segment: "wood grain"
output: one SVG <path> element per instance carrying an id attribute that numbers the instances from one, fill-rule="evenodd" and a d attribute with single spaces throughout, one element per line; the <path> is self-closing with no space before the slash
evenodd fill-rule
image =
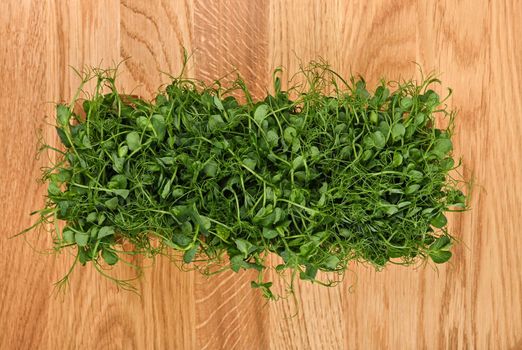
<path id="1" fill-rule="evenodd" d="M 201 0 L 195 1 L 194 24 L 194 43 L 195 77 L 211 83 L 218 77 L 225 77 L 225 81 L 232 81 L 238 74 L 248 82 L 254 95 L 261 95 L 266 89 L 267 78 L 266 57 L 268 44 L 266 31 L 268 7 L 267 1 L 238 1 L 222 0 L 209 2 Z M 263 306 L 266 302 L 260 294 L 250 288 L 250 282 L 256 276 L 252 273 L 237 275 L 231 271 L 209 279 L 202 276 L 196 276 L 196 308 L 197 338 L 196 349 L 267 349 L 269 342 L 269 333 L 265 326 L 268 320 L 268 308 Z M 250 330 L 257 329 L 256 333 Z"/>
<path id="2" fill-rule="evenodd" d="M 0 181 L 0 236 L 0 349 L 335 349 L 522 349 L 522 237 L 517 230 L 522 226 L 522 128 L 520 122 L 522 111 L 522 28 L 518 16 L 522 2 L 514 0 L 417 2 L 412 0 L 386 2 L 269 0 L 185 0 L 63 1 L 9 0 L 0 2 L 0 74 L 3 84 L 0 118 Z M 53 298 L 53 282 L 63 275 L 71 259 L 67 254 L 49 255 L 44 250 L 52 245 L 47 234 L 30 234 L 26 240 L 40 251 L 34 251 L 23 240 L 7 238 L 32 223 L 28 213 L 42 205 L 45 188 L 35 181 L 48 157 L 34 158 L 39 136 L 56 141 L 50 118 L 53 112 L 53 103 L 70 99 L 79 81 L 71 67 L 121 65 L 119 88 L 148 98 L 170 78 L 161 72 L 179 73 L 184 48 L 192 54 L 187 74 L 210 82 L 227 74 L 230 80 L 240 73 L 258 98 L 271 88 L 271 70 L 280 65 L 293 73 L 301 63 L 322 57 L 343 74 L 362 74 L 371 86 L 383 76 L 395 79 L 421 76 L 415 61 L 426 71 L 439 71 L 444 86 L 455 89 L 448 105 L 459 110 L 454 151 L 463 158 L 463 174 L 476 182 L 470 213 L 450 216 L 450 227 L 463 242 L 455 247 L 451 264 L 417 268 L 389 267 L 381 272 L 356 264 L 340 285 L 331 289 L 303 282 L 296 285 L 296 305 L 291 299 L 268 304 L 248 284 L 254 275 L 230 273 L 207 278 L 195 272 L 181 272 L 165 258 L 150 263 L 138 285 L 141 296 L 122 291 L 87 267 L 77 270 L 65 295 Z"/>
<path id="3" fill-rule="evenodd" d="M 254 95 L 260 96 L 266 91 L 268 82 L 267 55 L 269 42 L 267 34 L 268 16 L 268 0 L 252 1 L 225 0 L 211 1 L 200 0 L 195 2 L 194 23 L 194 42 L 196 69 L 196 77 L 211 83 L 218 78 L 224 77 L 225 81 L 234 79 L 238 74 L 248 82 L 249 87 Z"/>
<path id="4" fill-rule="evenodd" d="M 4 331 L 0 339 L 0 349 L 25 348 L 36 348 L 45 337 L 45 321 L 51 305 L 49 298 L 51 280 L 47 271 L 53 268 L 48 258 L 31 250 L 30 246 L 20 241 L 6 239 L 24 226 L 30 225 L 31 219 L 25 214 L 38 208 L 41 204 L 42 188 L 35 181 L 39 174 L 39 167 L 46 163 L 44 159 L 35 160 L 37 129 L 44 126 L 43 116 L 52 110 L 46 102 L 52 99 L 52 91 L 45 61 L 40 59 L 50 53 L 45 29 L 48 25 L 48 8 L 45 4 L 28 1 L 20 1 L 15 4 L 3 2 L 0 6 L 0 54 L 0 76 L 5 87 L 0 99 L 2 110 L 0 128 L 0 140 L 3 150 L 0 155 L 0 180 L 7 184 L 0 191 L 0 210 L 2 217 L 0 221 L 0 272 L 0 325 Z M 44 237 L 32 237 L 28 239 L 32 244 L 46 245 L 52 243 Z M 28 323 L 32 323 L 29 327 L 25 327 Z"/>

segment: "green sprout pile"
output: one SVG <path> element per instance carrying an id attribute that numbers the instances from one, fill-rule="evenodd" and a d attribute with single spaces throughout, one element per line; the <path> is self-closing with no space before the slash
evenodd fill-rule
<path id="1" fill-rule="evenodd" d="M 420 81 L 382 82 L 371 92 L 361 77 L 345 80 L 323 63 L 312 63 L 290 80 L 286 91 L 281 89 L 280 70 L 275 70 L 273 92 L 261 100 L 254 100 L 240 77 L 226 88 L 219 82 L 211 85 L 177 76 L 151 100 L 119 93 L 116 88 L 116 70 L 92 70 L 84 76 L 77 95 L 70 104 L 57 105 L 56 130 L 63 145 L 58 148 L 46 145 L 42 148 L 57 153 L 56 162 L 44 171 L 43 180 L 49 184 L 45 208 L 38 211 L 40 225 L 51 229 L 56 250 L 71 249 L 76 257 L 66 279 L 76 265 L 91 263 L 104 275 L 109 276 L 110 265 L 124 263 L 133 266 L 134 256 L 152 257 L 159 254 L 178 258 L 177 262 L 209 272 L 213 264 L 234 270 L 251 269 L 259 271 L 259 278 L 251 284 L 270 298 L 274 297 L 265 273 L 269 268 L 315 282 L 318 270 L 342 275 L 352 261 L 366 262 L 378 267 L 391 263 L 408 265 L 429 258 L 436 263 L 445 263 L 452 255 L 449 249 L 454 239 L 447 231 L 446 212 L 466 210 L 466 197 L 461 190 L 464 182 L 451 176 L 457 166 L 451 155 L 452 147 L 451 135 L 454 116 L 431 86 L 439 81 L 430 75 Z M 84 92 L 85 83 L 95 81 L 94 91 Z M 435 127 L 442 120 L 448 127 Z"/>

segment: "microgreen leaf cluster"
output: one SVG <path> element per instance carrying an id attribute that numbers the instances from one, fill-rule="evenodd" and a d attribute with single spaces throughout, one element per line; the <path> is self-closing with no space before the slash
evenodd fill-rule
<path id="1" fill-rule="evenodd" d="M 326 65 L 313 62 L 290 81 L 287 90 L 282 90 L 278 69 L 274 74 L 274 90 L 262 100 L 253 100 L 244 82 L 239 78 L 226 89 L 218 82 L 208 86 L 197 80 L 176 77 L 151 100 L 122 94 L 117 91 L 115 70 L 95 70 L 85 76 L 78 94 L 69 105 L 59 104 L 56 110 L 56 129 L 62 148 L 44 147 L 57 153 L 58 161 L 44 171 L 43 178 L 48 184 L 47 205 L 38 212 L 41 223 L 52 223 L 55 246 L 58 250 L 69 248 L 75 252 L 75 265 L 91 262 L 104 274 L 108 265 L 132 262 L 131 256 L 178 255 L 183 263 L 198 266 L 221 264 L 233 270 L 252 269 L 259 271 L 259 278 L 251 284 L 272 298 L 271 283 L 262 275 L 270 266 L 269 252 L 280 257 L 276 272 L 288 271 L 304 280 L 315 281 L 318 270 L 343 274 L 351 261 L 367 262 L 380 268 L 388 263 L 411 264 L 429 257 L 435 263 L 444 263 L 452 257 L 449 248 L 454 239 L 447 230 L 446 211 L 466 209 L 466 198 L 461 190 L 463 182 L 451 176 L 457 166 L 451 155 L 453 147 L 451 139 L 454 112 L 449 111 L 431 86 L 439 81 L 430 76 L 419 81 L 382 82 L 371 92 L 362 78 L 343 79 Z M 88 94 L 82 89 L 88 81 L 96 81 L 96 88 Z M 437 115 L 449 126 L 438 128 Z M 81 101 L 82 108 L 74 108 Z"/>

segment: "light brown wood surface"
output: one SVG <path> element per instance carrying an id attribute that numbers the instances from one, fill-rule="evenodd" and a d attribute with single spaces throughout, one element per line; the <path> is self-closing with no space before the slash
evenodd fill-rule
<path id="1" fill-rule="evenodd" d="M 519 18 L 522 2 L 513 0 L 468 1 L 394 1 L 234 0 L 206 1 L 84 0 L 4 0 L 0 2 L 0 219 L 0 349 L 522 349 L 522 23 Z M 390 267 L 381 272 L 356 264 L 342 285 L 331 289 L 300 282 L 296 291 L 300 312 L 292 318 L 296 308 L 290 300 L 267 304 L 248 284 L 253 275 L 228 273 L 208 279 L 193 272 L 183 272 L 160 258 L 137 284 L 142 297 L 119 290 L 88 267 L 77 270 L 65 295 L 53 297 L 53 284 L 65 271 L 70 257 L 36 252 L 22 239 L 6 239 L 32 223 L 28 214 L 43 205 L 44 187 L 35 181 L 48 158 L 35 158 L 38 137 L 56 139 L 51 125 L 52 103 L 70 99 L 79 81 L 69 66 L 109 66 L 128 58 L 122 66 L 120 87 L 147 97 L 169 79 L 159 71 L 178 72 L 184 47 L 193 54 L 188 74 L 209 81 L 237 69 L 259 97 L 270 85 L 272 69 L 280 65 L 293 72 L 301 62 L 322 57 L 343 74 L 359 73 L 373 83 L 383 76 L 394 79 L 419 76 L 415 61 L 425 69 L 440 72 L 444 85 L 455 89 L 449 104 L 459 110 L 455 142 L 456 154 L 463 157 L 463 174 L 476 182 L 471 212 L 450 217 L 450 227 L 463 242 L 455 247 L 452 262 L 437 269 Z M 26 240 L 40 250 L 52 246 L 48 236 L 32 234 Z"/>

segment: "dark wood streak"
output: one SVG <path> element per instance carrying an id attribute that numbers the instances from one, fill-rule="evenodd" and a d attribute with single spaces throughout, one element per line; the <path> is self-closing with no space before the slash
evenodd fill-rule
<path id="1" fill-rule="evenodd" d="M 182 33 L 180 31 L 180 26 L 175 15 L 171 13 L 170 8 L 171 7 L 167 6 L 164 0 L 161 0 L 161 6 L 162 8 L 165 12 L 165 14 L 169 20 L 170 23 L 174 30 L 175 35 L 179 46 L 182 46 L 184 42 L 183 41 Z M 169 66 L 170 71 L 172 71 L 173 67 Z M 167 53 L 164 57 L 168 57 Z"/>
<path id="2" fill-rule="evenodd" d="M 154 28 L 157 35 L 161 50 L 165 59 L 169 56 L 165 48 L 165 44 L 163 40 L 161 40 L 162 35 L 161 34 L 162 32 L 157 22 L 157 19 L 143 11 L 134 6 L 130 5 L 128 2 L 122 1 L 121 5 L 135 14 L 143 17 L 147 19 L 151 23 Z M 142 39 L 138 41 L 148 47 L 149 44 L 146 39 Z M 135 35 L 130 37 L 137 40 L 138 34 L 134 34 Z M 129 31 L 129 28 L 124 28 L 124 30 Z M 125 22 L 121 21 L 120 26 Z M 151 49 L 151 54 L 153 51 Z"/>
<path id="3" fill-rule="evenodd" d="M 57 66 L 60 74 L 59 81 L 64 81 L 66 74 L 67 65 L 65 64 L 66 54 L 66 46 L 65 40 L 62 39 L 66 37 L 64 32 L 65 26 L 57 25 L 54 29 L 53 34 L 55 34 L 55 37 L 62 40 L 53 40 L 53 44 L 57 46 L 57 54 L 55 55 L 58 59 Z M 64 19 L 63 20 L 62 12 L 59 7 L 54 3 L 53 10 L 54 8 L 54 13 L 57 23 L 62 23 Z M 64 84 L 57 84 L 58 88 L 59 88 L 58 95 L 61 98 L 65 98 L 65 88 Z"/>

